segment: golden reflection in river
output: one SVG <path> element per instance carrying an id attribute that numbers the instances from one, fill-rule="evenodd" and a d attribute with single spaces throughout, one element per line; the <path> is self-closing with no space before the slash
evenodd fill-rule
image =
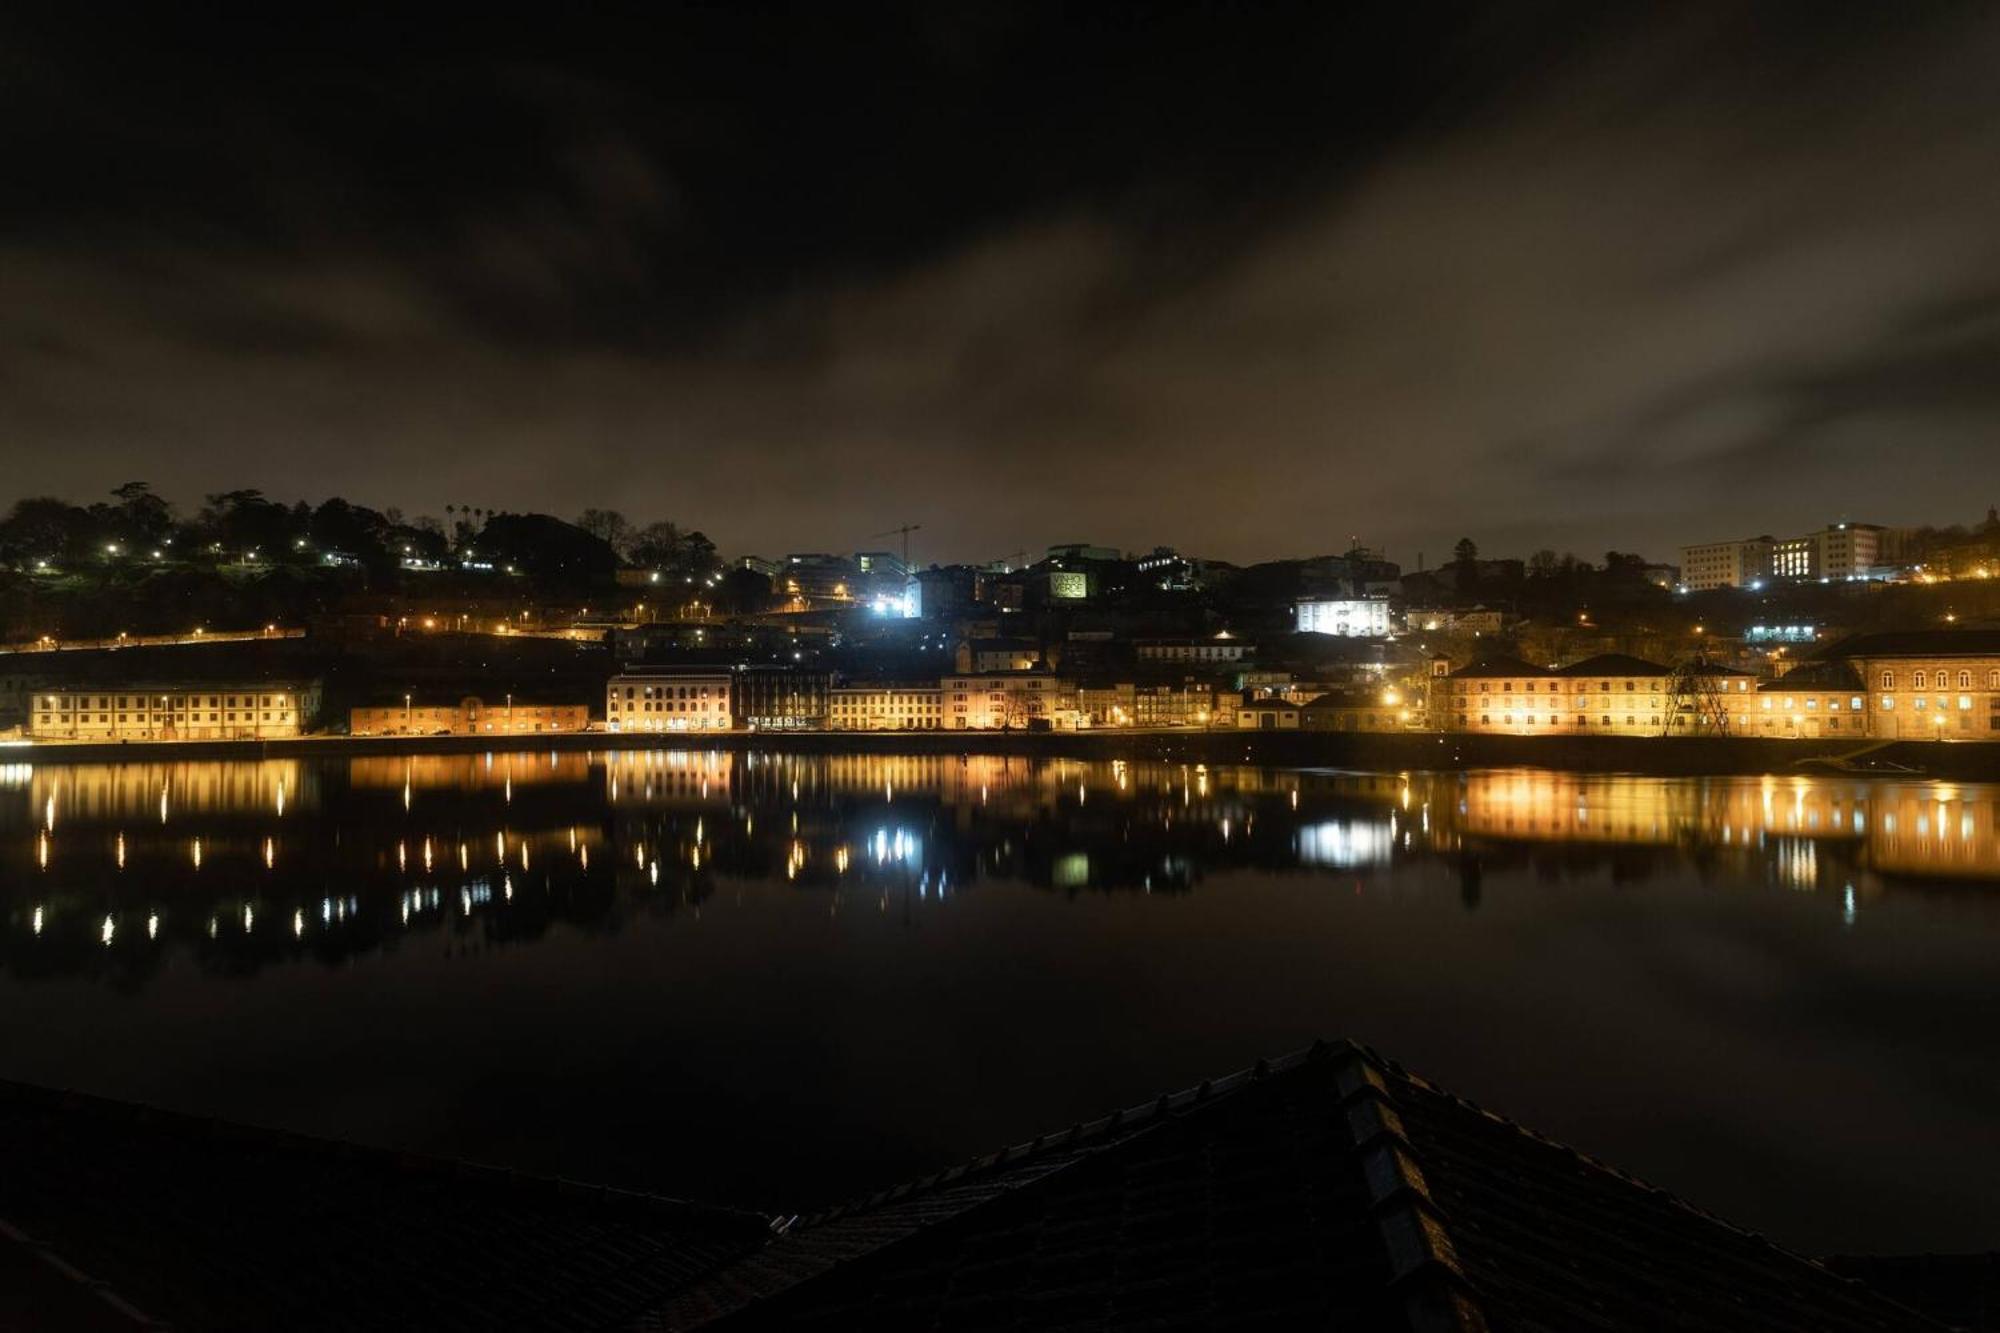
<path id="1" fill-rule="evenodd" d="M 0 775 L 0 908 L 13 938 L 86 940 L 93 949 L 124 951 L 208 925 L 206 939 L 246 938 L 257 921 L 310 947 L 328 930 L 354 930 L 386 893 L 403 928 L 562 901 L 566 912 L 603 913 L 638 899 L 694 907 L 727 880 L 782 882 L 884 907 L 893 891 L 938 900 L 984 878 L 1021 880 L 1060 891 L 1184 891 L 1225 870 L 1301 869 L 1375 875 L 1412 861 L 1502 864 L 1574 848 L 1583 866 L 1602 850 L 1657 850 L 1632 873 L 1670 873 L 1678 858 L 1697 858 L 1744 882 L 1844 893 L 1847 912 L 1894 880 L 2000 881 L 2000 786 L 1802 776 L 1678 779 L 1523 770 L 1362 774 L 1130 759 L 1105 762 L 987 755 L 793 754 L 663 750 L 364 758 L 319 764 L 303 761 L 10 767 Z"/>
<path id="2" fill-rule="evenodd" d="M 1867 866 L 1887 873 L 2000 880 L 2000 833 L 1995 830 L 2000 787 L 1927 782 L 1857 781 L 1851 778 L 1789 777 L 1685 779 L 1507 770 L 1436 776 L 1423 780 L 1435 799 L 1447 796 L 1460 835 L 1498 840 L 1645 845 L 1705 844 L 1724 847 L 1758 845 L 1773 837 L 1855 845 Z"/>

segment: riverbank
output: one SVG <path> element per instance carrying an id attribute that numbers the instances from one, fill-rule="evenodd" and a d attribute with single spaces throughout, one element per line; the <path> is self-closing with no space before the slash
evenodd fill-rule
<path id="1" fill-rule="evenodd" d="M 627 735 L 597 732 L 508 737 L 312 737 L 265 741 L 153 741 L 25 744 L 4 750 L 6 760 L 39 764 L 355 757 L 412 754 L 469 754 L 500 750 L 555 752 L 676 749 L 784 751 L 797 753 L 994 754 L 1091 759 L 1140 758 L 1166 761 L 1433 771 L 1525 766 L 1567 771 L 1635 773 L 1664 776 L 1741 775 L 1823 775 L 1840 772 L 1826 762 L 1856 749 L 1854 741 L 1705 737 L 1520 737 L 1484 735 L 1162 730 L 1059 733 L 995 732 L 733 732 L 714 735 Z M 2000 781 L 2000 743 L 1909 741 L 1871 749 L 1865 759 L 1877 770 L 1860 776 L 1919 775 L 1952 779 Z"/>

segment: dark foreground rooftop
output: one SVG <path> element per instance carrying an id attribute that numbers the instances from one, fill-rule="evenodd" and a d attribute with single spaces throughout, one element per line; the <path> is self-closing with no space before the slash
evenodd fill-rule
<path id="1" fill-rule="evenodd" d="M 1944 1327 L 1866 1287 L 1454 1097 L 1358 1045 L 1327 1045 L 1037 1140 L 814 1217 L 777 1219 L 407 1158 L 17 1087 L 0 1088 L 0 1118 L 16 1154 L 0 1188 L 0 1290 L 32 1266 L 50 1318 L 31 1327 L 320 1328 L 1294 1329 L 1427 1330 L 1933 1330 Z"/>

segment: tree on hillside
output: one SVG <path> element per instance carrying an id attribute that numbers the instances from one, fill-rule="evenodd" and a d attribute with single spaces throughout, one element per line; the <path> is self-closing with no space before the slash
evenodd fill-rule
<path id="1" fill-rule="evenodd" d="M 119 502 L 114 512 L 124 540 L 136 546 L 158 546 L 172 537 L 175 524 L 172 506 L 164 499 L 153 492 L 148 482 L 135 481 L 123 484 L 111 492 Z"/>
<path id="2" fill-rule="evenodd" d="M 608 542 L 589 532 L 545 514 L 497 514 L 488 519 L 478 538 L 481 556 L 509 564 L 530 576 L 576 588 L 611 579 L 619 565 L 619 558 Z"/>
<path id="3" fill-rule="evenodd" d="M 574 526 L 601 540 L 623 556 L 633 534 L 632 525 L 619 510 L 586 508 L 575 521 Z"/>
<path id="4" fill-rule="evenodd" d="M 1471 593 L 1476 589 L 1478 582 L 1478 547 L 1469 537 L 1463 537 L 1453 547 L 1456 586 L 1461 593 Z"/>

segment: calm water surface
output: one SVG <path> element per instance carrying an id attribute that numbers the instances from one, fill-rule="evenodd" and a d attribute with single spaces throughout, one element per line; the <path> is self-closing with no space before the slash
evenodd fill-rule
<path id="1" fill-rule="evenodd" d="M 993 758 L 630 752 L 0 768 L 0 1075 L 234 1118 L 760 1207 L 799 1209 L 879 1186 L 1329 1036 L 1354 1035 L 1458 1092 L 1783 1241 L 1813 1251 L 2000 1247 L 2000 788 L 1814 779 L 1669 780 L 1514 771 L 1405 775 Z"/>

